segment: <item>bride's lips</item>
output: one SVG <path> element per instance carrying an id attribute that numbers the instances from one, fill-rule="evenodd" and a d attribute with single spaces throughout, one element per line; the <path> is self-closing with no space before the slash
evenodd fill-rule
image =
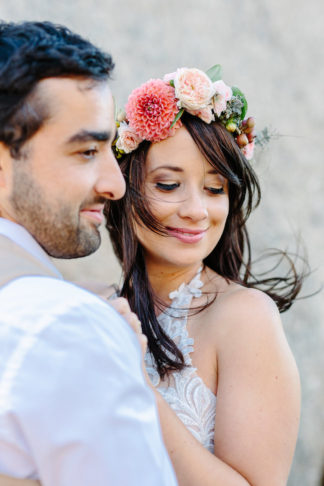
<path id="1" fill-rule="evenodd" d="M 103 206 L 94 207 L 84 208 L 79 212 L 83 215 L 99 224 L 101 224 L 103 220 Z"/>
<path id="2" fill-rule="evenodd" d="M 182 242 L 187 243 L 196 243 L 200 241 L 204 236 L 207 230 L 205 229 L 198 229 L 196 230 L 183 228 L 179 228 L 167 227 L 167 231 L 169 235 L 176 238 Z"/>

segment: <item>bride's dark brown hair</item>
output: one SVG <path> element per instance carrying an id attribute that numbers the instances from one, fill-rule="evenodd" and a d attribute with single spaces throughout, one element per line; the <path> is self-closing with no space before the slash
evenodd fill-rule
<path id="1" fill-rule="evenodd" d="M 229 212 L 222 236 L 213 250 L 204 260 L 204 264 L 228 280 L 248 287 L 261 289 L 275 301 L 280 312 L 288 309 L 300 290 L 303 277 L 297 274 L 293 262 L 285 252 L 278 252 L 288 260 L 289 270 L 284 277 L 263 276 L 260 280 L 251 272 L 251 248 L 246 223 L 251 212 L 260 202 L 261 194 L 258 179 L 253 169 L 238 147 L 232 135 L 218 122 L 207 124 L 198 118 L 185 113 L 181 120 L 206 160 L 223 176 L 228 180 Z M 143 248 L 136 236 L 135 223 L 145 226 L 155 232 L 166 236 L 166 230 L 151 213 L 148 200 L 144 195 L 145 173 L 145 162 L 150 143 L 142 142 L 136 151 L 124 156 L 119 163 L 126 181 L 127 189 L 124 199 L 116 201 L 107 201 L 105 208 L 105 214 L 107 218 L 107 226 L 116 256 L 122 265 L 124 280 L 120 295 L 128 300 L 131 308 L 138 316 L 142 324 L 143 331 L 148 339 L 148 349 L 154 356 L 159 374 L 162 378 L 169 370 L 180 370 L 185 366 L 182 354 L 173 341 L 165 334 L 156 317 L 154 306 L 159 300 L 152 290 L 146 270 Z"/>

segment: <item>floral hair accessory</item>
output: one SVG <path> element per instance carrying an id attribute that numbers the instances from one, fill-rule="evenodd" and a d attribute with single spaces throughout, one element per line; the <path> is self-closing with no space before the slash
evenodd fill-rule
<path id="1" fill-rule="evenodd" d="M 119 115 L 117 122 L 118 132 L 115 148 L 118 157 L 135 150 L 143 140 L 157 142 L 174 135 L 176 129 L 182 126 L 181 117 L 184 111 L 198 117 L 208 124 L 218 119 L 232 135 L 245 156 L 249 161 L 253 156 L 255 140 L 254 129 L 255 123 L 252 117 L 245 119 L 247 108 L 247 102 L 243 93 L 237 88 L 227 86 L 221 78 L 221 65 L 214 65 L 207 73 L 195 68 L 179 68 L 176 72 L 165 75 L 163 79 L 151 79 L 131 92 L 127 102 L 124 115 Z"/>

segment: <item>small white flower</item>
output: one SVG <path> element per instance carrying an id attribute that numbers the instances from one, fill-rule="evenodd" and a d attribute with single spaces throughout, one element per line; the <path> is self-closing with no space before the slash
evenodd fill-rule
<path id="1" fill-rule="evenodd" d="M 213 100 L 213 106 L 214 110 L 218 117 L 219 116 L 220 116 L 222 112 L 226 110 L 226 102 L 230 100 L 232 97 L 232 89 L 228 86 L 221 80 L 219 80 L 215 82 L 214 81 L 213 86 L 215 90 L 215 94 Z"/>
<path id="2" fill-rule="evenodd" d="M 142 140 L 135 132 L 126 122 L 122 122 L 118 129 L 118 138 L 116 144 L 117 149 L 122 151 L 126 153 L 130 153 L 136 149 Z"/>

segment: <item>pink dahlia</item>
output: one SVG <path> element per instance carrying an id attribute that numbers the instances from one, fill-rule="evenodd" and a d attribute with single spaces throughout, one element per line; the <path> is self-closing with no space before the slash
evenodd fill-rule
<path id="1" fill-rule="evenodd" d="M 174 88 L 160 79 L 152 79 L 133 90 L 129 97 L 125 108 L 129 124 L 140 138 L 150 141 L 159 141 L 164 139 L 173 134 L 174 130 L 169 129 L 179 110 L 176 103 Z M 181 123 L 178 122 L 173 128 L 181 126 Z"/>

